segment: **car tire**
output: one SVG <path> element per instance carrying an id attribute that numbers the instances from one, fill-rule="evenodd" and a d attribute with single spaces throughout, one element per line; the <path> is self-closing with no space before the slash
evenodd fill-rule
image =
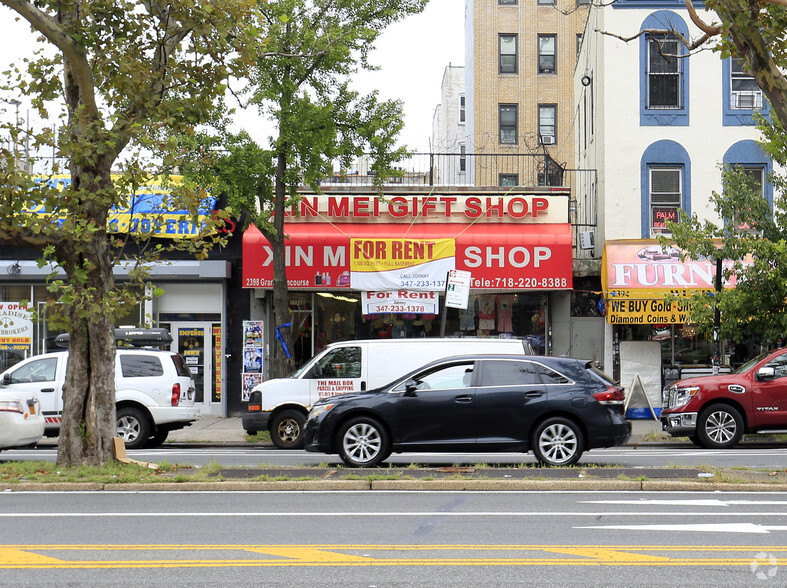
<path id="1" fill-rule="evenodd" d="M 579 426 L 572 420 L 561 417 L 553 417 L 542 422 L 536 429 L 533 439 L 533 451 L 538 462 L 542 465 L 551 467 L 556 466 L 567 466 L 575 464 L 580 458 L 584 450 L 584 436 Z"/>
<path id="2" fill-rule="evenodd" d="M 731 448 L 739 442 L 744 432 L 743 420 L 738 410 L 726 404 L 714 404 L 703 409 L 699 415 L 697 425 L 697 436 L 704 447 L 715 449 Z"/>
<path id="3" fill-rule="evenodd" d="M 158 429 L 156 433 L 146 441 L 145 448 L 153 448 L 160 447 L 166 440 L 170 431 L 166 429 Z"/>
<path id="4" fill-rule="evenodd" d="M 135 449 L 144 447 L 150 437 L 151 425 L 147 416 L 139 409 L 132 407 L 124 407 L 117 410 L 117 435 L 123 439 L 126 449 Z"/>
<path id="5" fill-rule="evenodd" d="M 339 455 L 348 467 L 375 467 L 385 460 L 390 454 L 390 437 L 384 426 L 374 418 L 361 416 L 349 420 L 340 427 L 337 437 L 337 444 Z"/>
<path id="6" fill-rule="evenodd" d="M 292 409 L 280 411 L 271 420 L 270 431 L 271 440 L 276 447 L 283 449 L 300 449 L 304 447 L 303 431 L 306 419 L 305 415 L 299 411 Z"/>

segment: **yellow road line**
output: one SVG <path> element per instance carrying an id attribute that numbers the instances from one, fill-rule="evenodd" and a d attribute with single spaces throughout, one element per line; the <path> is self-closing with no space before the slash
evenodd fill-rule
<path id="1" fill-rule="evenodd" d="M 412 566 L 663 566 L 667 567 L 710 566 L 733 566 L 750 567 L 757 552 L 766 552 L 770 555 L 787 552 L 787 546 L 705 546 L 511 545 L 332 545 L 12 545 L 0 546 L 0 569 L 95 569 L 120 568 L 250 567 Z M 123 552 L 147 557 L 124 559 L 63 559 L 64 555 L 76 552 L 91 553 Z M 174 560 L 171 554 L 187 552 L 189 557 Z M 170 556 L 162 559 L 149 559 L 152 552 Z M 227 558 L 214 558 L 217 551 L 227 552 Z M 787 558 L 781 558 L 775 565 L 787 565 Z M 412 557 L 416 553 L 423 553 L 423 557 Z"/>

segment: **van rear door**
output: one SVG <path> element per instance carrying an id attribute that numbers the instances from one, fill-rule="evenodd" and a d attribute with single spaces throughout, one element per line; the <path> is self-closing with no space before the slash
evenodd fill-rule
<path id="1" fill-rule="evenodd" d="M 310 405 L 320 399 L 342 394 L 366 390 L 366 369 L 363 345 L 348 344 L 329 349 L 303 377 L 309 380 L 310 398 Z"/>

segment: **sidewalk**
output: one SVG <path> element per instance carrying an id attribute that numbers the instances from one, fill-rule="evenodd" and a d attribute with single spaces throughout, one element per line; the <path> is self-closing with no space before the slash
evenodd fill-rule
<path id="1" fill-rule="evenodd" d="M 210 443 L 225 444 L 246 443 L 246 433 L 242 427 L 242 417 L 229 417 L 225 418 L 209 415 L 203 415 L 199 420 L 188 427 L 170 433 L 167 439 L 167 443 Z M 666 439 L 666 434 L 661 433 L 660 422 L 655 420 L 639 420 L 632 420 L 632 437 L 627 445 L 637 445 L 644 442 L 658 441 L 663 435 Z"/>

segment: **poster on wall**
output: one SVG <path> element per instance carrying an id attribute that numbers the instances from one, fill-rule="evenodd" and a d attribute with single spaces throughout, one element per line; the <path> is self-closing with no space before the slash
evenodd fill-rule
<path id="1" fill-rule="evenodd" d="M 32 317 L 26 305 L 23 305 L 18 302 L 0 302 L 0 350 L 9 350 L 30 352 L 32 343 L 33 327 Z"/>
<path id="2" fill-rule="evenodd" d="M 248 402 L 252 389 L 257 385 L 263 381 L 263 321 L 244 321 L 243 326 L 243 364 L 241 401 Z"/>

